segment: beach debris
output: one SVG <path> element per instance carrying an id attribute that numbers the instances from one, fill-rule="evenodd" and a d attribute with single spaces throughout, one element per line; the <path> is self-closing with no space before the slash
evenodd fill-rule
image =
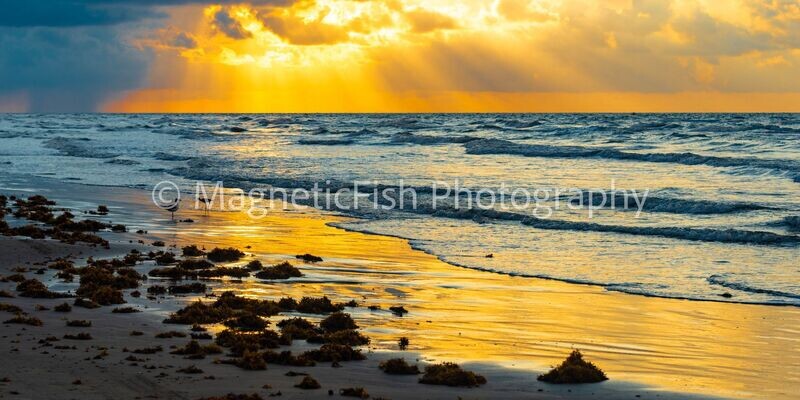
<path id="1" fill-rule="evenodd" d="M 50 291 L 43 283 L 36 279 L 29 279 L 21 282 L 17 285 L 16 289 L 21 297 L 38 298 L 57 298 L 72 297 L 68 295 Z"/>
<path id="2" fill-rule="evenodd" d="M 226 327 L 243 331 L 260 331 L 264 329 L 268 326 L 268 322 L 257 315 L 253 313 L 245 313 L 223 322 Z"/>
<path id="3" fill-rule="evenodd" d="M 165 242 L 161 241 L 154 241 L 153 243 L 152 241 L 152 246 L 157 247 L 165 247 Z"/>
<path id="4" fill-rule="evenodd" d="M 120 233 L 125 232 L 127 232 L 127 230 L 126 226 L 119 224 L 115 224 L 117 225 L 112 225 L 110 228 L 112 232 Z"/>
<path id="5" fill-rule="evenodd" d="M 0 311 L 5 312 L 7 312 L 15 314 L 23 314 L 23 312 L 21 308 L 15 305 L 3 303 L 0 303 Z"/>
<path id="6" fill-rule="evenodd" d="M 584 360 L 581 352 L 576 349 L 563 361 L 561 365 L 554 367 L 548 372 L 538 376 L 537 380 L 550 383 L 561 384 L 593 383 L 604 381 L 608 379 L 604 372 L 592 363 Z"/>
<path id="7" fill-rule="evenodd" d="M 97 210 L 96 212 L 101 215 L 107 215 L 109 212 L 109 210 L 107 206 L 105 205 L 98 205 Z"/>
<path id="8" fill-rule="evenodd" d="M 207 328 L 197 324 L 196 324 L 191 327 L 191 331 L 194 332 L 206 332 L 207 330 Z"/>
<path id="9" fill-rule="evenodd" d="M 291 351 L 282 351 L 279 353 L 271 350 L 267 350 L 262 353 L 262 357 L 267 363 L 281 365 L 300 367 L 308 367 L 317 365 L 314 361 L 304 357 L 302 355 L 298 356 L 294 356 Z"/>
<path id="10" fill-rule="evenodd" d="M 417 365 L 411 365 L 406 362 L 404 358 L 394 358 L 388 360 L 382 361 L 379 365 L 379 369 L 380 369 L 387 374 L 398 375 L 415 375 L 421 373 Z"/>
<path id="11" fill-rule="evenodd" d="M 731 298 L 734 296 L 731 293 L 727 292 L 723 293 L 718 295 L 724 298 Z"/>
<path id="12" fill-rule="evenodd" d="M 19 273 L 16 273 L 2 278 L 0 281 L 5 282 L 14 282 L 19 283 L 24 281 L 28 279 L 23 275 Z"/>
<path id="13" fill-rule="evenodd" d="M 406 337 L 400 337 L 398 341 L 398 346 L 400 350 L 406 350 L 410 343 L 409 339 Z"/>
<path id="14" fill-rule="evenodd" d="M 185 324 L 189 325 L 194 324 L 202 324 L 219 323 L 238 316 L 242 314 L 249 313 L 264 317 L 277 315 L 281 310 L 275 301 L 267 300 L 263 300 L 251 299 L 235 295 L 233 292 L 224 292 L 214 303 L 208 304 L 201 301 L 197 301 L 177 311 L 164 321 L 165 323 Z"/>
<path id="15" fill-rule="evenodd" d="M 296 311 L 308 314 L 327 314 L 345 309 L 343 304 L 333 304 L 330 299 L 325 296 L 320 298 L 308 297 L 304 297 L 297 303 Z"/>
<path id="16" fill-rule="evenodd" d="M 206 333 L 202 332 L 204 333 L 191 333 L 190 336 L 192 339 L 201 340 L 209 340 L 214 338 L 211 334 Z"/>
<path id="17" fill-rule="evenodd" d="M 318 336 L 308 338 L 306 342 L 313 343 L 326 343 L 339 344 L 351 346 L 361 346 L 369 344 L 370 339 L 359 332 L 355 330 L 342 330 L 330 333 L 327 333 L 320 337 Z"/>
<path id="18" fill-rule="evenodd" d="M 374 311 L 381 310 L 381 306 L 379 305 L 372 305 L 368 306 L 368 308 L 369 310 Z"/>
<path id="19" fill-rule="evenodd" d="M 206 260 L 202 259 L 185 259 L 178 263 L 177 267 L 182 268 L 188 270 L 200 270 L 214 268 L 215 266 L 214 264 Z"/>
<path id="20" fill-rule="evenodd" d="M 306 253 L 307 254 L 297 255 L 296 254 L 295 258 L 298 259 L 311 263 L 322 262 L 323 260 L 321 257 Z"/>
<path id="21" fill-rule="evenodd" d="M 83 332 L 84 333 L 72 334 L 66 334 L 62 337 L 65 339 L 74 340 L 91 340 L 92 338 L 91 334 Z"/>
<path id="22" fill-rule="evenodd" d="M 168 292 L 171 294 L 177 294 L 200 293 L 206 293 L 207 287 L 204 283 L 195 282 L 195 283 L 179 285 L 172 285 L 168 287 Z"/>
<path id="23" fill-rule="evenodd" d="M 188 335 L 187 334 L 179 331 L 169 331 L 165 332 L 162 332 L 155 335 L 155 338 L 163 339 L 178 338 L 184 338 Z"/>
<path id="24" fill-rule="evenodd" d="M 359 387 L 355 388 L 343 388 L 339 390 L 340 396 L 347 397 L 355 397 L 363 399 L 368 399 L 370 396 L 364 388 Z"/>
<path id="25" fill-rule="evenodd" d="M 281 331 L 281 336 L 287 344 L 296 339 L 303 340 L 323 335 L 323 331 L 314 324 L 303 318 L 299 317 L 293 317 L 295 318 L 284 319 L 277 324 Z"/>
<path id="26" fill-rule="evenodd" d="M 486 255 L 485 254 L 485 258 L 492 258 L 495 256 L 491 253 Z"/>
<path id="27" fill-rule="evenodd" d="M 183 368 L 177 370 L 177 372 L 181 373 L 190 374 L 200 374 L 204 373 L 204 371 L 194 365 L 193 365 Z"/>
<path id="28" fill-rule="evenodd" d="M 64 313 L 69 312 L 72 310 L 72 306 L 70 306 L 70 304 L 66 302 L 63 303 L 58 305 L 53 308 L 54 311 Z"/>
<path id="29" fill-rule="evenodd" d="M 210 354 L 221 354 L 223 349 L 219 346 L 214 344 L 202 345 L 195 340 L 191 340 L 188 344 L 169 353 L 171 354 L 187 356 L 188 359 L 201 359 Z"/>
<path id="30" fill-rule="evenodd" d="M 334 312 L 320 322 L 320 326 L 324 331 L 328 333 L 346 330 L 351 330 L 358 329 L 358 326 L 349 314 L 341 312 Z"/>
<path id="31" fill-rule="evenodd" d="M 196 257 L 205 255 L 205 251 L 204 251 L 200 249 L 195 245 L 190 245 L 182 247 L 182 255 L 185 257 Z"/>
<path id="32" fill-rule="evenodd" d="M 266 362 L 258 351 L 244 351 L 241 358 L 234 360 L 234 364 L 240 368 L 248 370 L 265 370 L 267 367 Z"/>
<path id="33" fill-rule="evenodd" d="M 3 322 L 5 324 L 21 324 L 33 326 L 41 326 L 43 325 L 42 321 L 38 318 L 30 316 L 27 316 L 23 314 L 17 314 L 16 316 Z"/>
<path id="34" fill-rule="evenodd" d="M 66 326 L 71 327 L 89 327 L 93 326 L 91 321 L 83 320 L 71 320 L 66 322 Z"/>
<path id="35" fill-rule="evenodd" d="M 244 267 L 250 271 L 258 271 L 262 269 L 263 269 L 263 264 L 258 260 L 252 260 Z"/>
<path id="36" fill-rule="evenodd" d="M 199 400 L 264 400 L 261 396 L 257 394 L 236 394 L 230 393 L 224 396 L 209 397 L 198 399 Z"/>
<path id="37" fill-rule="evenodd" d="M 279 347 L 281 343 L 280 336 L 275 332 L 267 329 L 257 332 L 243 332 L 227 329 L 216 335 L 215 343 L 223 347 L 229 348 L 230 354 L 236 357 L 241 357 L 247 351 L 256 351 L 267 348 L 273 349 Z"/>
<path id="38" fill-rule="evenodd" d="M 322 388 L 318 381 L 310 376 L 305 376 L 301 382 L 295 385 L 294 386 L 301 389 L 305 389 L 310 390 Z"/>
<path id="39" fill-rule="evenodd" d="M 245 256 L 245 253 L 233 247 L 227 248 L 215 248 L 208 252 L 206 256 L 209 260 L 216 262 L 233 262 L 238 260 Z"/>
<path id="40" fill-rule="evenodd" d="M 112 313 L 123 314 L 132 313 L 136 313 L 141 312 L 141 310 L 137 308 L 131 307 L 117 307 L 112 310 Z"/>
<path id="41" fill-rule="evenodd" d="M 288 262 L 284 261 L 284 262 L 268 267 L 262 269 L 261 271 L 257 272 L 255 276 L 260 279 L 288 279 L 294 277 L 299 277 L 303 276 L 300 270 L 295 267 Z"/>
<path id="42" fill-rule="evenodd" d="M 5 298 L 14 298 L 15 296 L 9 292 L 5 290 L 0 290 L 0 297 Z"/>
<path id="43" fill-rule="evenodd" d="M 319 362 L 348 361 L 355 361 L 367 359 L 358 349 L 354 349 L 347 345 L 329 343 L 321 346 L 320 349 L 307 351 L 302 354 L 303 357 Z"/>
<path id="44" fill-rule="evenodd" d="M 242 278 L 249 277 L 250 273 L 247 269 L 239 267 L 217 267 L 217 268 L 202 270 L 197 272 L 197 276 L 201 278 L 206 278 L 229 277 L 241 279 Z"/>
<path id="45" fill-rule="evenodd" d="M 399 316 L 403 316 L 403 315 L 408 313 L 408 309 L 407 311 L 403 306 L 393 306 L 389 308 L 395 315 Z"/>
<path id="46" fill-rule="evenodd" d="M 134 330 L 129 333 L 130 336 L 141 336 L 145 334 L 143 332 Z"/>
<path id="47" fill-rule="evenodd" d="M 163 350 L 162 346 L 157 346 L 153 347 L 149 347 L 137 349 L 135 349 L 129 352 L 136 354 L 154 354 L 158 352 L 162 352 Z M 123 353 L 127 350 L 123 349 Z"/>
<path id="48" fill-rule="evenodd" d="M 93 309 L 98 308 L 101 306 L 100 305 L 91 300 L 86 299 L 82 298 L 78 298 L 74 301 L 73 305 L 79 307 L 87 308 L 88 309 Z"/>
<path id="49" fill-rule="evenodd" d="M 468 387 L 475 387 L 486 383 L 486 379 L 482 376 L 469 371 L 463 370 L 458 364 L 447 362 L 426 366 L 424 374 L 422 378 L 418 382 L 424 384 Z"/>
<path id="50" fill-rule="evenodd" d="M 163 286 L 159 285 L 153 285 L 147 288 L 147 292 L 148 294 L 157 295 L 162 295 L 167 293 L 167 288 Z"/>
<path id="51" fill-rule="evenodd" d="M 169 265 L 173 264 L 177 262 L 177 260 L 174 253 L 170 252 L 158 252 L 154 259 L 157 265 Z"/>

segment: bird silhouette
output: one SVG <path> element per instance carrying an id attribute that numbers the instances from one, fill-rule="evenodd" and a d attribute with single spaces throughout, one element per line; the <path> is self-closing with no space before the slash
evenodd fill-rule
<path id="1" fill-rule="evenodd" d="M 175 221 L 174 220 L 174 215 L 179 209 L 180 200 L 177 198 L 171 202 L 164 207 L 164 209 L 165 209 L 171 213 L 171 220 Z"/>
<path id="2" fill-rule="evenodd" d="M 208 214 L 212 201 L 212 200 L 205 197 L 199 197 L 196 199 L 200 202 L 204 203 L 204 210 L 205 214 Z"/>

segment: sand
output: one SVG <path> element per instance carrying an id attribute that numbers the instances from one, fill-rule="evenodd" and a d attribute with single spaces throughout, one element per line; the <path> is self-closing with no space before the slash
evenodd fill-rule
<path id="1" fill-rule="evenodd" d="M 17 391 L 13 398 L 192 398 L 230 393 L 258 393 L 265 397 L 279 390 L 285 398 L 328 397 L 328 391 L 362 385 L 373 395 L 392 399 L 598 398 L 685 398 L 695 394 L 748 398 L 791 398 L 798 385 L 796 339 L 787 333 L 800 331 L 796 308 L 742 305 L 649 298 L 606 292 L 599 288 L 493 274 L 453 267 L 412 249 L 403 240 L 347 232 L 327 225 L 343 219 L 312 210 L 276 211 L 257 224 L 238 213 L 181 213 L 181 218 L 193 218 L 194 224 L 171 223 L 167 216 L 148 206 L 146 192 L 126 189 L 89 190 L 81 185 L 66 185 L 47 180 L 7 182 L 3 192 L 16 187 L 39 191 L 69 207 L 109 204 L 114 222 L 148 230 L 148 234 L 104 234 L 113 244 L 105 251 L 53 242 L 0 238 L 0 275 L 11 274 L 11 268 L 63 255 L 106 257 L 127 252 L 135 241 L 165 240 L 168 244 L 251 247 L 247 251 L 267 264 L 310 251 L 326 259 L 317 265 L 298 264 L 306 276 L 277 284 L 218 282 L 213 287 L 264 298 L 325 294 L 338 301 L 357 299 L 364 305 L 381 305 L 382 310 L 348 309 L 372 340 L 366 361 L 344 363 L 341 369 L 322 364 L 310 369 L 269 365 L 268 371 L 245 371 L 233 366 L 212 364 L 212 359 L 188 361 L 166 352 L 145 356 L 148 360 L 131 365 L 122 349 L 161 345 L 166 349 L 185 344 L 189 339 L 154 339 L 155 333 L 176 329 L 188 331 L 188 327 L 162 324 L 161 319 L 194 298 L 169 297 L 155 301 L 126 298 L 146 312 L 112 315 L 110 306 L 91 311 L 74 307 L 70 314 L 34 310 L 36 303 L 50 307 L 63 301 L 16 298 L 0 299 L 1 303 L 16 304 L 45 323 L 41 327 L 2 325 L 1 353 L 7 367 L 0 375 L 11 380 L 0 384 L 1 397 Z M 417 384 L 417 377 L 386 376 L 376 368 L 380 360 L 399 356 L 424 362 L 455 361 L 487 377 L 489 383 L 479 388 L 450 388 Z M 572 348 L 578 348 L 607 372 L 611 380 L 598 385 L 552 385 L 536 382 L 536 375 L 564 358 Z M 67 332 L 92 332 L 93 341 L 57 341 L 53 345 L 75 345 L 77 350 L 56 350 L 37 343 L 47 336 L 61 337 Z M 322 383 L 323 390 L 303 391 L 292 386 L 302 378 L 284 376 L 290 370 L 308 372 Z M 92 328 L 67 328 L 64 318 L 92 320 Z M 405 305 L 411 312 L 402 318 L 385 311 L 391 305 Z M 410 350 L 399 352 L 395 343 L 399 335 L 411 338 Z M 200 367 L 204 373 L 187 376 L 176 371 L 191 364 Z M 773 357 L 780 355 L 789 369 L 774 366 Z M 290 350 L 301 351 L 312 346 L 296 341 Z M 94 360 L 104 346 L 109 356 Z M 13 284 L 0 283 L 0 289 L 13 291 Z M 130 337 L 130 330 L 143 331 L 143 336 Z M 70 288 L 53 281 L 53 290 Z"/>

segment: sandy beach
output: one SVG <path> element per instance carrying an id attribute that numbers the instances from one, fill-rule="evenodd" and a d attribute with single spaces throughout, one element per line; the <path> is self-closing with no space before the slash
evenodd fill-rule
<path id="1" fill-rule="evenodd" d="M 154 339 L 155 334 L 173 329 L 189 333 L 187 326 L 161 324 L 165 317 L 193 300 L 196 296 L 125 297 L 127 302 L 145 312 L 129 314 L 111 313 L 112 306 L 90 310 L 74 307 L 70 314 L 34 310 L 39 304 L 51 309 L 64 299 L 8 298 L 1 302 L 16 305 L 43 322 L 42 326 L 3 324 L 2 352 L 7 362 L 20 367 L 3 372 L 8 381 L 0 386 L 3 396 L 18 398 L 61 398 L 74 396 L 84 398 L 195 398 L 232 393 L 258 393 L 263 396 L 280 392 L 287 398 L 317 398 L 346 387 L 363 387 L 375 398 L 682 398 L 698 396 L 741 398 L 791 398 L 798 387 L 798 348 L 793 332 L 800 331 L 798 312 L 795 307 L 776 307 L 662 299 L 608 292 L 596 287 L 509 276 L 458 268 L 412 248 L 400 239 L 349 232 L 330 226 L 343 218 L 311 209 L 287 210 L 278 207 L 256 225 L 241 213 L 184 211 L 179 216 L 194 223 L 171 223 L 169 215 L 149 205 L 147 193 L 133 189 L 99 188 L 59 183 L 50 180 L 15 177 L 3 182 L 3 193 L 20 195 L 40 193 L 77 212 L 106 204 L 111 212 L 102 219 L 127 225 L 129 233 L 101 233 L 111 244 L 108 250 L 41 240 L 2 237 L 2 276 L 21 266 L 35 270 L 32 264 L 71 254 L 79 263 L 87 257 L 120 257 L 136 246 L 146 251 L 155 249 L 147 244 L 160 239 L 170 246 L 239 247 L 266 265 L 293 259 L 295 254 L 313 253 L 323 258 L 321 263 L 297 263 L 304 276 L 283 281 L 260 282 L 252 277 L 239 281 L 227 279 L 206 281 L 215 294 L 229 290 L 246 297 L 264 299 L 325 295 L 336 301 L 357 300 L 359 307 L 346 309 L 370 339 L 364 361 L 342 362 L 342 368 L 331 368 L 328 362 L 305 368 L 269 365 L 266 371 L 246 371 L 230 365 L 215 364 L 212 357 L 190 361 L 163 351 L 131 363 L 124 348 L 184 346 L 188 338 Z M 423 364 L 450 360 L 486 377 L 488 383 L 477 388 L 456 388 L 419 384 L 416 377 L 384 375 L 378 368 L 380 361 L 399 356 Z M 536 381 L 536 376 L 562 360 L 573 349 L 579 349 L 608 374 L 610 380 L 599 384 L 553 385 Z M 38 341 L 84 330 L 94 337 L 88 341 L 59 340 L 50 344 L 70 346 L 62 351 Z M 323 385 L 319 391 L 293 388 L 302 377 L 285 377 L 289 371 L 309 373 Z M 47 270 L 44 275 L 24 274 L 42 279 L 55 291 L 71 291 L 78 285 L 61 283 Z M 91 320 L 91 328 L 65 327 L 65 319 Z M 289 349 L 298 353 L 315 346 L 296 340 Z M 203 372 L 192 376 L 175 371 L 194 364 Z M 410 346 L 401 352 L 396 343 L 401 335 L 410 338 Z M 400 317 L 387 310 L 400 304 L 410 312 Z M 320 317 L 288 312 L 270 319 L 274 323 L 286 316 Z M 14 293 L 14 282 L 1 284 L 0 289 Z M 135 268 L 143 272 L 155 267 L 145 262 Z M 151 277 L 142 287 L 163 282 Z M 224 327 L 212 325 L 209 330 L 217 333 Z M 132 330 L 142 331 L 142 336 L 129 336 Z"/>

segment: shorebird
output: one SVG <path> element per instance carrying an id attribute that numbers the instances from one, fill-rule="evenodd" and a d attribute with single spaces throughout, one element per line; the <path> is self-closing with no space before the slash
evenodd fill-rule
<path id="1" fill-rule="evenodd" d="M 177 212 L 179 208 L 180 200 L 177 198 L 170 203 L 164 206 L 164 209 L 170 212 L 171 214 L 171 220 L 175 221 L 174 220 L 174 216 L 175 212 Z"/>
<path id="2" fill-rule="evenodd" d="M 205 213 L 208 214 L 209 213 L 209 209 L 212 202 L 212 200 L 204 197 L 198 197 L 197 200 L 204 203 L 204 205 Z"/>

